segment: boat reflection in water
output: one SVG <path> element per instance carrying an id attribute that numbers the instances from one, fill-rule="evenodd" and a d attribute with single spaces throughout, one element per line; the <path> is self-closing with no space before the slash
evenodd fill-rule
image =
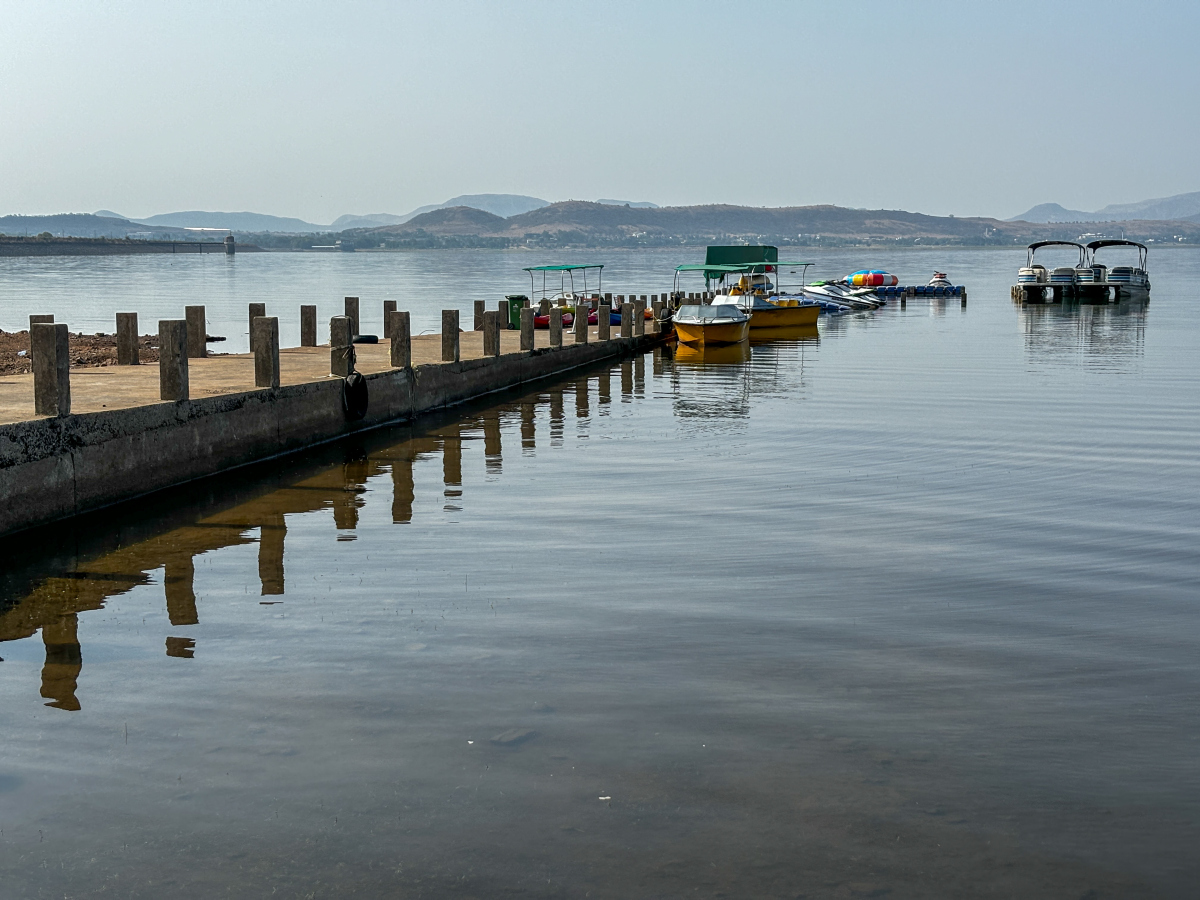
<path id="1" fill-rule="evenodd" d="M 750 343 L 754 345 L 782 342 L 814 342 L 819 340 L 819 331 L 816 324 L 785 327 L 778 327 L 765 330 L 751 330 Z"/>
<path id="2" fill-rule="evenodd" d="M 735 344 L 713 345 L 691 345 L 680 342 L 675 350 L 676 362 L 690 364 L 723 365 L 743 364 L 751 359 L 750 345 L 746 340 Z"/>
<path id="3" fill-rule="evenodd" d="M 1068 303 L 1060 304 L 1016 304 L 1028 356 L 1032 359 L 1059 362 L 1074 359 L 1089 368 L 1127 370 L 1143 356 L 1148 301 L 1123 301 L 1115 304 L 1101 305 Z"/>

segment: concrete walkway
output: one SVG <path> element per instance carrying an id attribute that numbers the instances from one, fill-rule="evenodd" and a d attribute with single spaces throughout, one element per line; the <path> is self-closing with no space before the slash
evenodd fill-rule
<path id="1" fill-rule="evenodd" d="M 77 414 L 160 404 L 158 364 L 145 365 L 72 368 L 70 372 L 71 390 L 71 413 Z M 253 356 L 249 354 L 232 354 L 189 360 L 190 397 L 194 399 L 255 390 Z M 322 381 L 330 378 L 330 346 L 281 349 L 280 354 L 281 384 L 285 386 Z M 32 374 L 0 377 L 0 425 L 44 418 L 34 413 Z M 389 341 L 381 341 L 378 345 L 356 344 L 356 369 L 367 375 L 391 369 Z M 411 337 L 412 366 L 441 362 L 441 335 L 424 334 Z M 460 359 L 478 359 L 483 357 L 483 332 L 465 331 L 460 334 Z M 500 331 L 502 353 L 516 353 L 520 348 L 519 330 Z M 539 348 L 549 347 L 549 330 L 537 330 L 534 344 Z M 564 328 L 563 345 L 574 344 L 573 333 Z M 597 328 L 590 329 L 589 342 L 597 341 Z M 614 337 L 620 330 L 613 328 Z"/>

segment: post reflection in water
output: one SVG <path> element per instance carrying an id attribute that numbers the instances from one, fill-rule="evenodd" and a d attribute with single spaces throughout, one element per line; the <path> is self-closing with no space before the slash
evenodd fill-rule
<path id="1" fill-rule="evenodd" d="M 262 596 L 282 595 L 284 591 L 284 544 L 286 533 L 286 526 L 283 514 L 274 514 L 260 525 L 260 536 L 258 562 Z"/>
<path id="2" fill-rule="evenodd" d="M 598 384 L 597 390 L 598 402 L 602 407 L 611 404 L 611 374 L 610 370 L 606 369 L 599 374 L 597 382 Z"/>
<path id="3" fill-rule="evenodd" d="M 82 668 L 82 653 L 77 634 L 78 628 L 78 616 L 72 613 L 60 617 L 43 625 L 42 636 L 45 648 L 45 662 L 42 672 L 41 696 L 49 701 L 45 706 L 78 712 L 82 706 L 76 697 L 77 681 Z"/>
<path id="4" fill-rule="evenodd" d="M 620 365 L 621 375 L 621 386 L 622 402 L 629 402 L 633 393 L 633 363 L 629 360 L 623 360 Z"/>
<path id="5" fill-rule="evenodd" d="M 575 385 L 575 400 L 576 418 L 581 419 L 587 418 L 589 414 L 589 384 L 587 378 L 580 378 Z"/>
<path id="6" fill-rule="evenodd" d="M 483 413 L 482 419 L 484 438 L 485 468 L 490 473 L 499 474 L 502 470 L 502 439 L 500 415 L 499 410 L 493 409 Z"/>
<path id="7" fill-rule="evenodd" d="M 413 465 L 414 455 L 401 449 L 390 457 L 393 493 L 392 510 L 392 520 L 394 524 L 406 524 L 412 521 L 415 492 Z"/>
<path id="8" fill-rule="evenodd" d="M 562 386 L 555 386 L 549 390 L 550 426 L 551 448 L 559 448 L 563 446 L 564 428 L 564 392 Z"/>
<path id="9" fill-rule="evenodd" d="M 445 510 L 460 511 L 462 507 L 454 501 L 461 500 L 463 494 L 462 487 L 462 442 L 459 424 L 449 425 L 442 435 L 444 496 L 446 499 Z"/>
<path id="10" fill-rule="evenodd" d="M 532 401 L 520 403 L 520 417 L 521 421 L 520 428 L 522 450 L 532 452 L 536 447 L 536 403 Z"/>
<path id="11" fill-rule="evenodd" d="M 199 623 L 199 619 L 194 591 L 194 563 L 192 555 L 186 553 L 166 561 L 164 567 L 164 588 L 166 605 L 170 623 L 175 626 L 195 625 Z"/>

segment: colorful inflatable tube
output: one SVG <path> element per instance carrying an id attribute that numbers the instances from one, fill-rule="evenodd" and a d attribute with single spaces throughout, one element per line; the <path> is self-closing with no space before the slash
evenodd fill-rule
<path id="1" fill-rule="evenodd" d="M 898 277 L 881 270 L 859 270 L 848 276 L 846 280 L 849 285 L 863 287 L 894 286 L 898 284 Z"/>

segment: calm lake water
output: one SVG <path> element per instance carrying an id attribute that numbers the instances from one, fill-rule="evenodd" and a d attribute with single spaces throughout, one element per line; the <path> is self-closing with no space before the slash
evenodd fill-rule
<path id="1" fill-rule="evenodd" d="M 969 304 L 924 301 L 821 322 L 819 338 L 754 345 L 746 357 L 701 361 L 659 352 L 359 438 L 0 546 L 0 893 L 14 897 L 836 897 L 1193 897 L 1200 878 L 1200 384 L 1195 296 L 1200 252 L 1154 251 L 1149 306 L 1018 308 L 1007 295 L 1024 251 L 933 251 L 821 254 L 818 275 L 877 265 L 919 283 L 938 267 L 969 287 Z M 111 331 L 111 312 L 137 308 L 147 323 L 205 302 L 212 331 L 244 342 L 245 302 L 264 299 L 293 344 L 297 304 L 316 301 L 332 316 L 346 293 L 362 296 L 367 328 L 386 297 L 413 311 L 415 330 L 435 327 L 439 309 L 521 290 L 526 253 L 446 253 L 0 260 L 0 328 L 21 328 L 29 312 L 51 311 L 80 331 Z M 562 254 L 606 262 L 608 290 L 659 292 L 684 253 Z"/>

